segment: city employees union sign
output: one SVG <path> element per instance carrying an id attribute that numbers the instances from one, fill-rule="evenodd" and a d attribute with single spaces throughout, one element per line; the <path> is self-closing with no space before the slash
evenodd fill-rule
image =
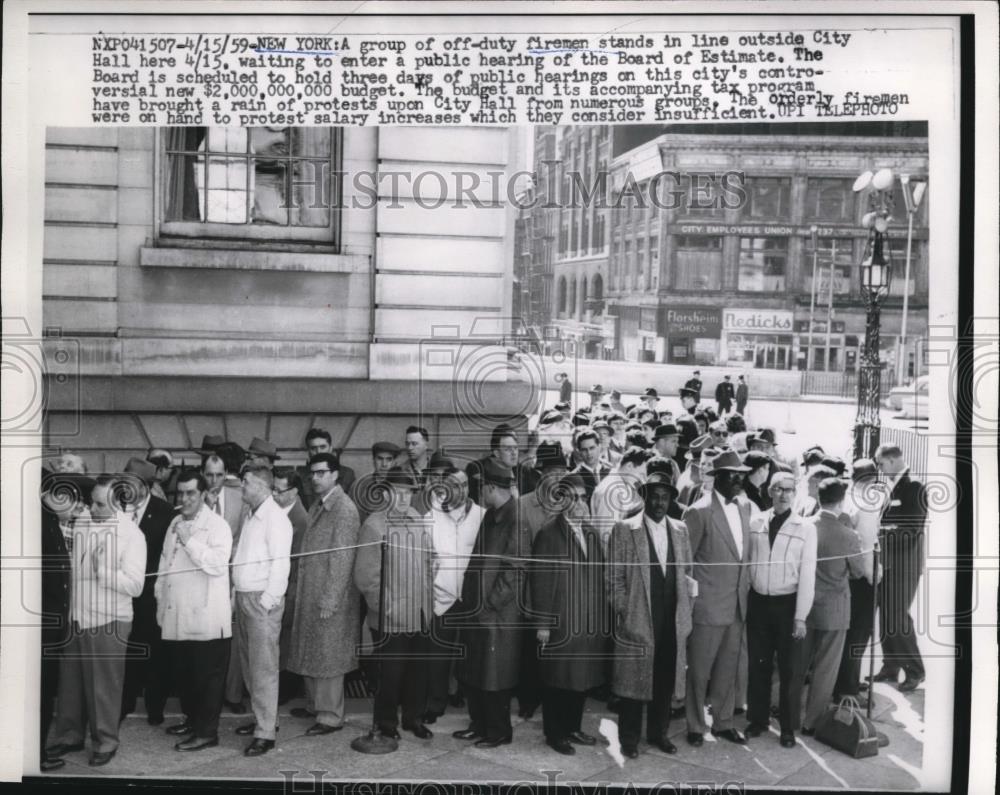
<path id="1" fill-rule="evenodd" d="M 727 331 L 754 333 L 792 333 L 794 325 L 792 312 L 780 310 L 746 309 L 732 309 L 728 308 L 723 310 L 723 328 Z"/>

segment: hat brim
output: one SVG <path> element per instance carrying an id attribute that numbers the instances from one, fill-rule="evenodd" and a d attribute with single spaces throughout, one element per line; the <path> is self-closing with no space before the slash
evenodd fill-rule
<path id="1" fill-rule="evenodd" d="M 636 487 L 640 495 L 644 496 L 647 490 L 653 488 L 662 488 L 670 491 L 673 497 L 676 498 L 679 494 L 679 490 L 672 484 L 660 482 L 652 483 L 645 482 Z"/>
<path id="2" fill-rule="evenodd" d="M 711 475 L 717 472 L 728 471 L 746 473 L 752 470 L 748 467 L 744 466 L 733 466 L 713 467 L 710 471 Z"/>

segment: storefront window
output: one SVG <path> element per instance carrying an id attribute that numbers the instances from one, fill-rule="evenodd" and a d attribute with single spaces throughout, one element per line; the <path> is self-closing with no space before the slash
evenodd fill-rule
<path id="1" fill-rule="evenodd" d="M 790 214 L 790 198 L 791 182 L 789 178 L 751 177 L 747 179 L 749 203 L 748 211 L 750 217 L 764 219 L 786 219 Z"/>
<path id="2" fill-rule="evenodd" d="M 714 179 L 708 179 L 703 175 L 689 175 L 687 179 L 686 194 L 683 200 L 684 204 L 680 207 L 678 212 L 683 215 L 702 217 L 712 217 L 721 216 L 722 212 L 718 196 L 717 184 Z"/>
<path id="3" fill-rule="evenodd" d="M 743 363 L 751 367 L 767 369 L 790 369 L 792 364 L 791 350 L 792 346 L 792 337 L 783 335 L 745 334 L 730 332 L 727 335 L 727 355 L 729 365 Z"/>
<path id="4" fill-rule="evenodd" d="M 810 178 L 807 183 L 805 217 L 810 220 L 816 220 L 829 223 L 850 222 L 854 219 L 854 194 L 852 188 L 852 181 L 838 178 Z"/>
<path id="5" fill-rule="evenodd" d="M 742 237 L 740 241 L 740 252 L 738 289 L 742 291 L 765 292 L 785 292 L 788 247 L 787 238 L 761 237 Z"/>
<path id="6" fill-rule="evenodd" d="M 677 272 L 676 284 L 678 289 L 693 290 L 718 290 L 721 286 L 722 258 L 722 238 L 718 236 L 700 236 L 684 235 L 675 237 Z"/>

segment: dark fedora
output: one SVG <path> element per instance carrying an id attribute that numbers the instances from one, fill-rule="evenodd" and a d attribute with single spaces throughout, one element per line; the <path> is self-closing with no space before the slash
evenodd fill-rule
<path id="1" fill-rule="evenodd" d="M 254 437 L 247 450 L 247 454 L 264 456 L 272 460 L 279 460 L 281 457 L 277 454 L 277 450 L 275 445 L 269 441 L 258 437 Z"/>
<path id="2" fill-rule="evenodd" d="M 489 484 L 503 488 L 510 488 L 514 482 L 514 475 L 511 469 L 490 458 L 486 460 L 480 469 L 479 476 L 484 484 Z"/>
<path id="3" fill-rule="evenodd" d="M 773 445 L 777 445 L 775 430 L 768 428 L 763 428 L 751 433 L 747 437 L 747 444 L 749 445 L 756 441 L 762 441 Z"/>
<path id="4" fill-rule="evenodd" d="M 725 450 L 713 460 L 710 472 L 713 474 L 720 471 L 749 472 L 750 468 L 742 464 L 738 455 L 735 451 L 729 450 Z"/>
<path id="5" fill-rule="evenodd" d="M 386 474 L 384 482 L 389 485 L 406 489 L 412 491 L 418 490 L 420 486 L 416 479 L 407 471 L 400 467 L 392 467 Z"/>
<path id="6" fill-rule="evenodd" d="M 650 474 L 644 482 L 638 486 L 638 490 L 641 496 L 645 499 L 646 491 L 650 488 L 656 486 L 667 489 L 671 492 L 672 498 L 676 498 L 679 493 L 678 489 L 674 486 L 671 476 L 664 472 L 657 471 Z"/>
<path id="7" fill-rule="evenodd" d="M 679 394 L 681 398 L 688 397 L 697 400 L 698 394 L 695 390 L 685 387 L 684 387 L 679 390 Z"/>
<path id="8" fill-rule="evenodd" d="M 213 453 L 222 445 L 226 442 L 225 438 L 220 435 L 205 435 L 202 440 L 201 447 L 196 451 L 205 455 Z"/>
<path id="9" fill-rule="evenodd" d="M 668 422 L 657 426 L 654 432 L 654 440 L 674 436 L 680 436 L 680 432 L 675 424 Z"/>
<path id="10" fill-rule="evenodd" d="M 659 396 L 657 390 L 654 388 L 650 387 L 646 388 L 640 397 L 655 400 L 659 400 Z"/>

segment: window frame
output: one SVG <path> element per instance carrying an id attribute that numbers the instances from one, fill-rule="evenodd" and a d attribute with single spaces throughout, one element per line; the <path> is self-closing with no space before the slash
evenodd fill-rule
<path id="1" fill-rule="evenodd" d="M 790 240 L 787 236 L 775 235 L 740 235 L 737 262 L 737 292 L 756 294 L 787 291 L 789 280 Z M 783 254 L 784 264 L 784 271 L 782 275 L 782 286 L 775 288 L 769 288 L 766 283 L 768 276 L 765 272 L 759 277 L 765 282 L 760 290 L 743 286 L 742 279 L 745 253 L 760 254 L 764 259 L 762 265 L 766 270 L 766 257 L 773 257 L 777 254 Z M 744 249 L 743 241 L 756 241 L 758 240 L 765 241 L 769 240 L 784 241 L 784 249 L 767 248 L 763 246 L 758 249 L 751 246 Z"/>
<path id="2" fill-rule="evenodd" d="M 329 127 L 331 138 L 329 162 L 331 176 L 329 190 L 331 207 L 329 224 L 325 226 L 303 226 L 243 223 L 235 224 L 214 221 L 171 221 L 166 218 L 169 161 L 172 153 L 168 153 L 165 132 L 170 127 L 159 127 L 154 130 L 154 173 L 156 183 L 154 189 L 157 205 L 156 238 L 177 241 L 197 239 L 202 240 L 230 241 L 234 244 L 261 243 L 300 243 L 313 248 L 318 245 L 331 249 L 336 253 L 342 252 L 343 157 L 345 128 Z M 242 155 L 233 154 L 233 158 L 246 157 L 248 161 L 253 160 L 253 154 Z M 225 156 L 206 153 L 203 155 L 206 159 Z M 321 158 L 300 158 L 315 161 Z"/>
<path id="3" fill-rule="evenodd" d="M 782 219 L 789 220 L 792 214 L 791 210 L 792 192 L 792 177 L 787 175 L 773 176 L 748 176 L 746 184 L 749 188 L 748 201 L 744 209 L 743 218 L 776 221 Z M 769 182 L 780 183 L 783 188 L 784 198 L 775 214 L 758 214 L 755 210 L 756 186 L 763 182 Z"/>

